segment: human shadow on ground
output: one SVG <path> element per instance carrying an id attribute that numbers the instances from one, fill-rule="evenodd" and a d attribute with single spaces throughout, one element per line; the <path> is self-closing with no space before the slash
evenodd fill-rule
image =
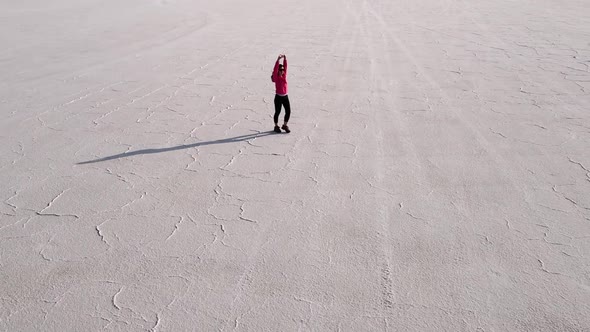
<path id="1" fill-rule="evenodd" d="M 89 164 L 99 162 L 128 157 L 137 155 L 161 153 L 208 145 L 241 142 L 261 137 L 275 134 L 275 131 L 269 131 L 267 132 L 260 132 L 252 134 L 237 136 L 235 137 L 209 141 L 199 142 L 191 144 L 186 144 L 172 147 L 151 149 L 145 149 L 133 151 L 126 152 L 93 160 L 86 161 L 77 163 L 77 165 Z"/>

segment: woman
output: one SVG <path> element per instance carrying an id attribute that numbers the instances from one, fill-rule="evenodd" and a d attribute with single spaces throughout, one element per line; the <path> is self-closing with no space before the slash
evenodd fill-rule
<path id="1" fill-rule="evenodd" d="M 272 80 L 275 84 L 276 90 L 276 94 L 274 100 L 275 109 L 274 118 L 274 132 L 280 133 L 282 129 L 289 134 L 290 130 L 287 124 L 290 117 L 290 105 L 287 93 L 288 89 L 287 84 L 287 60 L 285 55 L 281 54 L 277 59 L 273 71 Z M 283 106 L 285 109 L 284 124 L 279 129 L 278 122 L 280 113 Z M 278 63 L 282 57 L 283 61 L 283 64 Z"/>

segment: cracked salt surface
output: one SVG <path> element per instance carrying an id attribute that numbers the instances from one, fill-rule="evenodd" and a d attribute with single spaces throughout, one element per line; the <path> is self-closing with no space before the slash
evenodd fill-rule
<path id="1" fill-rule="evenodd" d="M 41 2 L 0 4 L 7 33 L 2 35 L 0 99 L 6 114 L 0 124 L 0 271 L 0 330 L 114 330 L 137 331 L 224 330 L 404 330 L 540 330 L 561 331 L 590 329 L 590 118 L 590 47 L 590 6 L 581 2 L 516 3 L 503 0 L 493 2 L 373 1 L 343 3 L 334 1 L 280 3 L 262 0 L 241 4 L 218 2 L 196 4 L 188 0 L 123 3 L 93 0 Z M 277 53 L 288 53 L 290 67 L 291 134 L 272 133 L 273 89 L 268 77 Z"/>

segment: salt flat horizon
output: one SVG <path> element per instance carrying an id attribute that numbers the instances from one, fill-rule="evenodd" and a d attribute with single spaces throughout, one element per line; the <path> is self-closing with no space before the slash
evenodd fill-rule
<path id="1" fill-rule="evenodd" d="M 28 0 L 1 4 L 0 67 L 0 198 L 0 331 L 14 331 L 588 331 L 590 325 L 590 4 L 583 1 L 384 1 L 287 1 L 111 0 L 51 1 Z M 269 77 L 278 54 L 289 57 L 290 133 L 273 134 L 274 86 Z"/>

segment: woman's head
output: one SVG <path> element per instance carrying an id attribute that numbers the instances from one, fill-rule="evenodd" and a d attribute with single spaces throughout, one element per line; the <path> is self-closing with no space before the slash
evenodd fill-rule
<path id="1" fill-rule="evenodd" d="M 279 64 L 278 72 L 280 76 L 283 76 L 284 74 L 284 66 L 283 64 Z"/>

